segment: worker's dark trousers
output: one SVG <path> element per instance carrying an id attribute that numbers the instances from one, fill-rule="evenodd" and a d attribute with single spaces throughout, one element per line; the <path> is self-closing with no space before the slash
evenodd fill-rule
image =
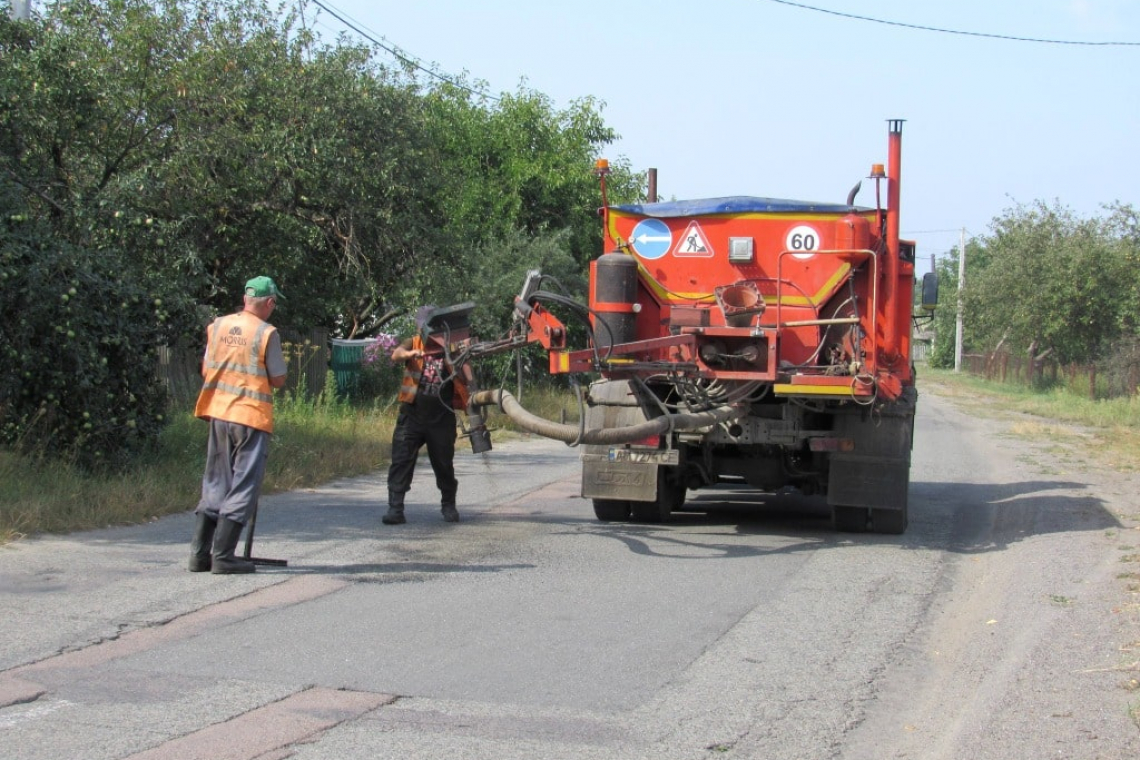
<path id="1" fill-rule="evenodd" d="M 426 444 L 429 458 L 441 496 L 441 505 L 455 505 L 458 482 L 455 476 L 453 464 L 457 434 L 454 415 L 449 413 L 424 422 L 406 408 L 401 408 L 392 441 L 391 463 L 388 474 L 389 503 L 398 506 L 403 506 L 404 495 L 410 488 L 420 448 Z"/>
<path id="2" fill-rule="evenodd" d="M 228 519 L 244 526 L 255 512 L 265 472 L 271 434 L 240 424 L 211 418 L 207 449 L 206 465 L 202 481 L 201 497 L 195 512 L 216 519 Z"/>

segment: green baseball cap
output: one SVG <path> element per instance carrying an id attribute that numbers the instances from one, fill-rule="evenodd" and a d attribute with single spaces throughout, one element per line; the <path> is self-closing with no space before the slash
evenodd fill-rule
<path id="1" fill-rule="evenodd" d="M 245 285 L 245 295 L 253 297 L 268 297 L 285 298 L 284 294 L 280 291 L 273 280 L 267 276 L 260 276 L 250 279 Z"/>

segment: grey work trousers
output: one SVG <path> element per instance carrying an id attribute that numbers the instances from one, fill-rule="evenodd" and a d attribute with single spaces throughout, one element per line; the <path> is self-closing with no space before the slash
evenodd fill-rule
<path id="1" fill-rule="evenodd" d="M 207 449 L 207 458 L 202 483 L 201 499 L 195 511 L 216 519 L 223 518 L 245 525 L 253 515 L 257 505 L 265 469 L 271 435 L 263 431 L 240 424 L 215 419 L 211 419 Z"/>

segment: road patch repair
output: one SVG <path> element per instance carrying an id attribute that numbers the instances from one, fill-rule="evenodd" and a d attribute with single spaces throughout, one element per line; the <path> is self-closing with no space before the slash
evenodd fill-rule
<path id="1" fill-rule="evenodd" d="M 63 675 L 68 680 L 77 680 L 77 671 L 89 671 L 92 680 L 105 677 L 98 666 L 155 647 L 202 634 L 218 626 L 247 619 L 331 594 L 351 585 L 349 581 L 321 576 L 302 576 L 183 615 L 162 624 L 131 631 L 115 638 L 6 671 L 0 677 L 0 709 L 34 702 L 50 692 L 50 684 Z M 290 745 L 309 740 L 332 727 L 397 700 L 394 695 L 315 687 L 306 689 L 128 757 L 138 760 L 161 760 L 165 758 L 222 760 L 284 756 L 273 754 Z M 43 706 L 45 710 L 63 709 L 65 702 Z"/>
<path id="2" fill-rule="evenodd" d="M 331 728 L 395 701 L 396 696 L 314 687 L 291 695 L 282 700 L 245 713 L 225 722 L 212 725 L 149 750 L 129 756 L 127 760 L 232 760 L 283 758 L 292 753 L 269 754 L 315 738 Z"/>

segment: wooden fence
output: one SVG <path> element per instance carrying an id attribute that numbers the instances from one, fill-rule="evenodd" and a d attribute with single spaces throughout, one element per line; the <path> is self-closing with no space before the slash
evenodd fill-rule
<path id="1" fill-rule="evenodd" d="M 1035 362 L 1026 357 L 1015 356 L 1005 352 L 985 354 L 964 354 L 962 358 L 963 369 L 975 375 L 997 382 L 1038 387 L 1050 387 L 1065 386 L 1070 392 L 1087 395 L 1091 399 L 1136 396 L 1140 382 L 1140 362 L 1126 362 L 1110 367 L 1099 367 L 1095 365 L 1063 364 L 1047 360 Z"/>
<path id="2" fill-rule="evenodd" d="M 330 364 L 330 353 L 328 329 L 318 328 L 304 332 L 286 328 L 279 328 L 288 369 L 286 384 L 282 390 L 314 397 L 323 392 Z M 201 370 L 202 352 L 187 345 L 160 348 L 157 373 L 169 392 L 172 403 L 179 407 L 185 407 L 193 404 L 201 388 L 202 381 Z"/>

